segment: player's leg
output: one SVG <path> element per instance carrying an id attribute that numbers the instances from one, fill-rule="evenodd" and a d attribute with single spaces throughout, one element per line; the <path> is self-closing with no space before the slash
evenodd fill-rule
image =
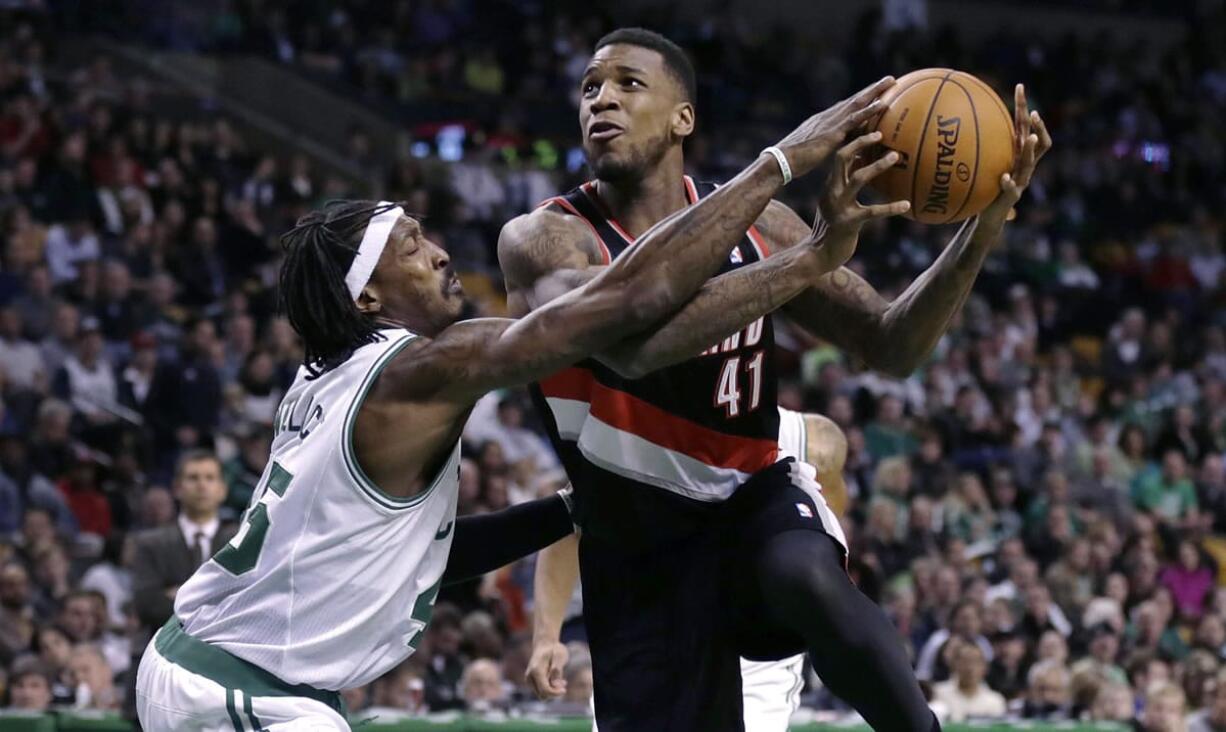
<path id="1" fill-rule="evenodd" d="M 344 717 L 326 705 L 313 699 L 298 697 L 247 697 L 237 690 L 235 702 L 243 722 L 254 732 L 350 732 L 350 727 Z"/>
<path id="2" fill-rule="evenodd" d="M 743 706 L 745 729 L 751 732 L 787 732 L 791 715 L 798 709 L 803 680 L 804 654 L 777 661 L 752 661 L 741 659 Z"/>
<path id="3" fill-rule="evenodd" d="M 288 696 L 256 696 L 245 693 L 242 689 L 227 688 L 214 680 L 192 672 L 166 659 L 151 643 L 139 667 L 136 693 L 138 715 L 144 730 L 163 732 L 263 732 L 350 732 L 350 726 L 338 712 L 318 700 Z"/>
<path id="4" fill-rule="evenodd" d="M 676 542 L 657 551 L 629 553 L 585 537 L 579 540 L 585 623 L 592 656 L 596 721 L 601 732 L 648 732 L 658 730 L 702 730 L 706 732 L 735 732 L 743 729 L 740 688 L 739 658 L 729 640 L 720 614 L 722 565 L 713 537 Z"/>
<path id="5" fill-rule="evenodd" d="M 738 643 L 743 655 L 755 660 L 785 657 L 805 648 L 811 651 L 815 669 L 829 689 L 854 707 L 877 730 L 925 732 L 940 728 L 927 706 L 896 631 L 883 612 L 853 585 L 845 572 L 845 549 L 841 530 L 817 488 L 812 467 L 789 460 L 760 472 L 743 485 L 725 506 L 741 539 L 735 545 L 734 579 Z"/>
<path id="6" fill-rule="evenodd" d="M 138 718 L 144 730 L 163 732 L 217 732 L 236 729 L 226 709 L 226 691 L 224 687 L 204 677 L 191 673 L 163 657 L 151 642 L 144 653 L 138 671 L 136 689 L 136 702 Z"/>
<path id="7" fill-rule="evenodd" d="M 843 566 L 843 550 L 828 536 L 814 530 L 790 529 L 764 540 L 756 556 L 758 582 L 764 595 L 770 599 L 765 607 L 770 619 L 800 636 L 812 653 L 815 670 L 829 689 L 857 710 L 873 728 L 879 730 L 925 732 L 940 728 L 925 700 L 896 631 L 880 607 L 863 595 L 850 581 Z"/>

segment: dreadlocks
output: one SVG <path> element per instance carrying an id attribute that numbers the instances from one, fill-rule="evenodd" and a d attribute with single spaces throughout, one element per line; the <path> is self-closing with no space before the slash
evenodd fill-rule
<path id="1" fill-rule="evenodd" d="M 295 227 L 280 238 L 286 255 L 280 274 L 280 294 L 282 306 L 292 326 L 305 343 L 304 365 L 310 377 L 316 377 L 346 361 L 358 347 L 383 340 L 374 319 L 359 311 L 345 284 L 346 274 L 356 255 L 367 225 L 373 217 L 391 209 L 396 205 L 364 200 L 329 201 L 322 210 L 314 211 L 299 219 Z"/>

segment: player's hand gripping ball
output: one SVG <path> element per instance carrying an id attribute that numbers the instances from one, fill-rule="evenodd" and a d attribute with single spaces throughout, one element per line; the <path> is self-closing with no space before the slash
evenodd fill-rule
<path id="1" fill-rule="evenodd" d="M 981 212 L 1001 191 L 1001 175 L 1013 169 L 1015 150 L 1014 118 L 998 95 L 986 84 L 970 74 L 949 69 L 933 68 L 915 71 L 904 76 L 881 99 L 888 106 L 877 122 L 876 129 L 882 133 L 881 147 L 899 153 L 899 160 L 890 170 L 875 178 L 871 185 L 888 200 L 908 200 L 912 205 L 906 216 L 923 223 L 940 224 L 961 221 Z"/>

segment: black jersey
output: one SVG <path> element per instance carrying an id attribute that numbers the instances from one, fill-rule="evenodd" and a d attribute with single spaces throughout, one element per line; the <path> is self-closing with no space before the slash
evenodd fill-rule
<path id="1" fill-rule="evenodd" d="M 623 540 L 663 538 L 695 525 L 752 475 L 778 461 L 779 414 L 777 409 L 773 330 L 769 315 L 728 336 L 687 360 L 636 379 L 625 378 L 591 358 L 536 383 L 531 391 L 551 439 L 575 487 L 577 521 L 587 537 Z M 580 218 L 593 229 L 607 264 L 635 243 L 606 210 L 591 181 L 565 194 L 540 204 Z M 757 262 L 769 255 L 768 245 L 753 226 L 720 270 L 720 274 Z M 684 178 L 690 204 L 716 188 Z"/>

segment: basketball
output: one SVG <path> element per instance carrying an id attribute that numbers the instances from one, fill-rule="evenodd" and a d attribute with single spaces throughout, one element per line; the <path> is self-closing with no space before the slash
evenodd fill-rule
<path id="1" fill-rule="evenodd" d="M 912 206 L 906 216 L 926 224 L 941 224 L 961 221 L 979 213 L 999 194 L 1001 175 L 1011 170 L 1014 162 L 1014 125 L 1012 115 L 996 92 L 973 75 L 952 69 L 930 68 L 907 73 L 881 98 L 887 107 L 875 126 L 882 134 L 881 145 L 900 154 L 900 162 L 874 180 L 873 187 L 890 200 L 909 200 Z"/>

